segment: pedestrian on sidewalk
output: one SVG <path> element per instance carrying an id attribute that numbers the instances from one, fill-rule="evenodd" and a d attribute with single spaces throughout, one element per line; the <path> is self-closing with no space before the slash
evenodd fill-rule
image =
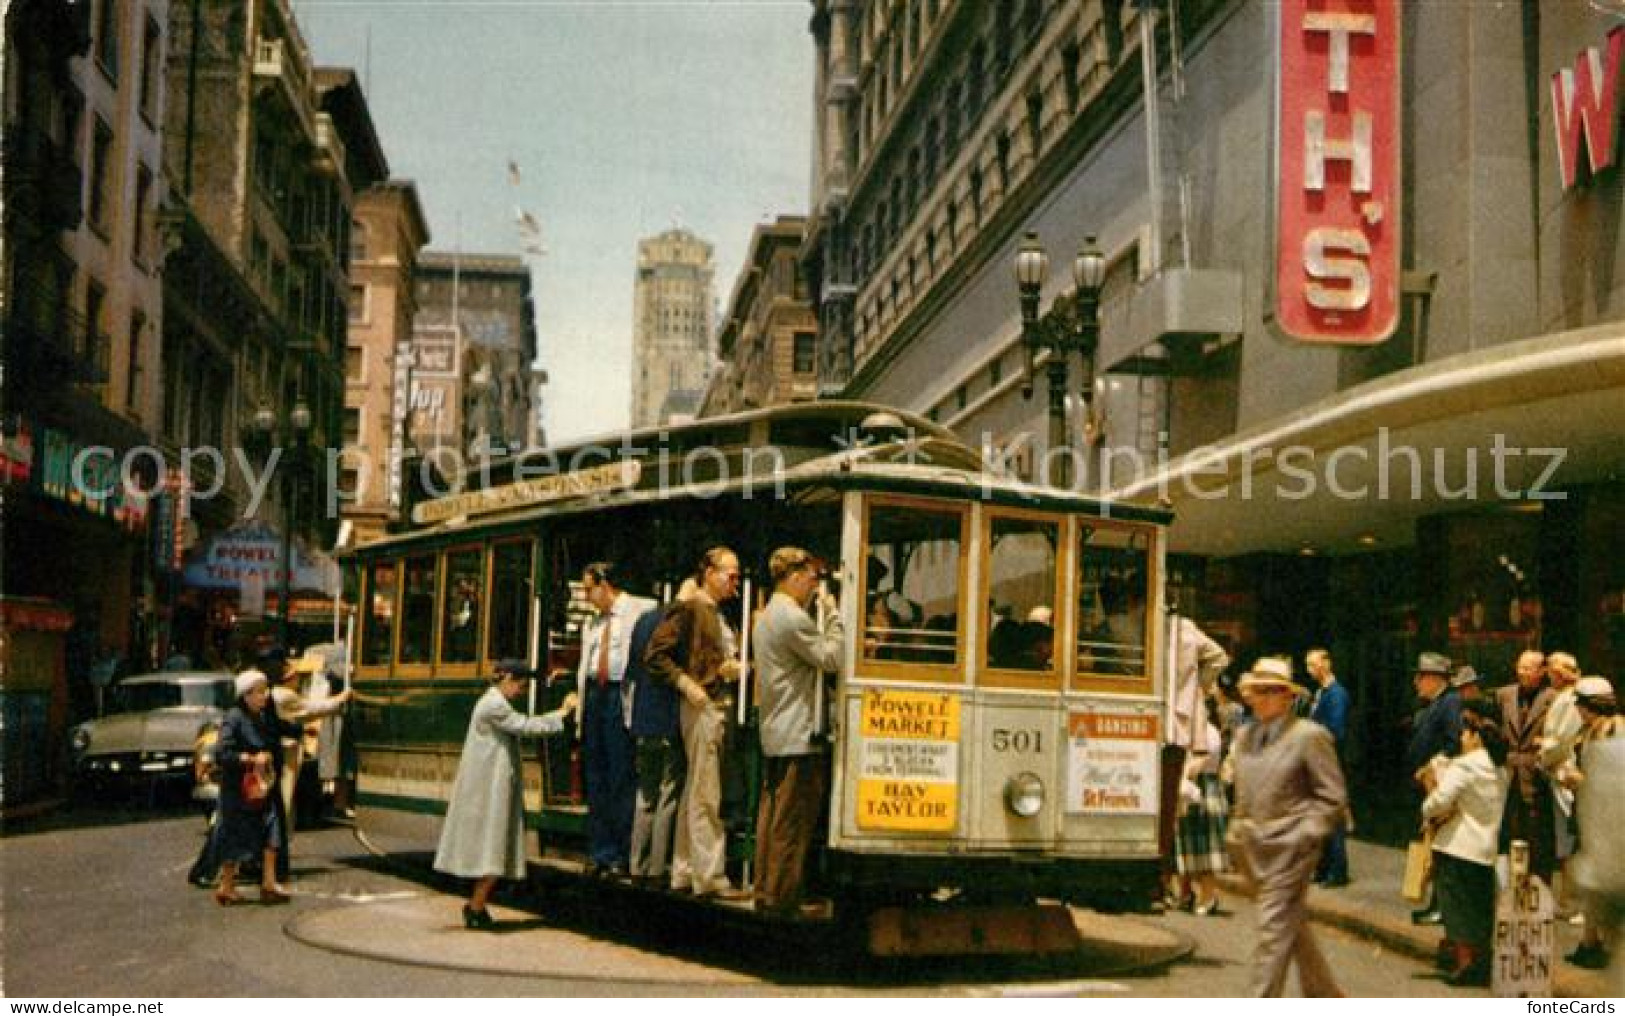
<path id="1" fill-rule="evenodd" d="M 1513 840 L 1524 840 L 1530 847 L 1530 871 L 1551 887 L 1557 859 L 1553 800 L 1549 780 L 1540 763 L 1540 742 L 1545 729 L 1545 719 L 1556 695 L 1548 685 L 1546 659 L 1540 651 L 1530 650 L 1521 653 L 1516 664 L 1517 683 L 1498 689 L 1496 698 L 1509 751 L 1508 765 L 1511 782 L 1501 830 L 1501 852 L 1506 852 Z"/>
<path id="2" fill-rule="evenodd" d="M 1163 861 L 1161 889 L 1165 905 L 1179 906 L 1181 902 L 1175 840 L 1179 809 L 1179 791 L 1185 775 L 1185 766 L 1200 724 L 1206 721 L 1204 699 L 1231 661 L 1224 648 L 1189 619 L 1178 615 L 1173 631 L 1174 679 L 1168 693 L 1165 715 L 1167 739 L 1160 753 L 1159 853 Z M 1119 603 L 1125 605 L 1130 617 L 1143 610 L 1144 581 L 1131 580 L 1119 583 L 1102 584 L 1102 604 L 1108 611 L 1108 624 Z"/>
<path id="3" fill-rule="evenodd" d="M 522 660 L 504 660 L 496 665 L 491 684 L 474 706 L 445 817 L 433 866 L 438 871 L 475 880 L 469 904 L 463 907 L 464 926 L 471 930 L 490 930 L 494 924 L 486 905 L 499 878 L 519 879 L 526 874 L 523 821 L 524 809 L 519 737 L 559 734 L 564 728 L 564 716 L 574 712 L 578 697 L 572 692 L 558 709 L 538 716 L 521 715 L 510 703 L 523 693 L 535 672 Z"/>
<path id="4" fill-rule="evenodd" d="M 1325 841 L 1347 809 L 1346 787 L 1330 735 L 1320 726 L 1293 716 L 1294 697 L 1301 693 L 1288 658 L 1266 658 L 1258 660 L 1239 685 L 1257 721 L 1242 734 L 1235 753 L 1236 801 L 1226 842 L 1241 875 L 1256 888 L 1257 929 L 1250 994 L 1257 997 L 1280 997 L 1289 967 L 1296 962 L 1303 994 L 1309 997 L 1341 997 L 1342 993 L 1310 927 L 1307 900 L 1309 883 Z"/>
<path id="5" fill-rule="evenodd" d="M 1460 986 L 1489 984 L 1496 891 L 1494 869 L 1499 831 L 1506 794 L 1506 780 L 1501 767 L 1508 754 L 1492 705 L 1478 700 L 1465 706 L 1459 752 L 1450 759 L 1438 759 L 1422 770 L 1422 781 L 1429 791 L 1422 805 L 1422 820 L 1436 829 L 1433 841 L 1433 879 L 1446 933 L 1438 948 L 1438 959 L 1450 984 Z"/>
<path id="6" fill-rule="evenodd" d="M 290 898 L 278 884 L 279 870 L 285 872 L 288 835 L 283 799 L 274 786 L 282 765 L 282 737 L 297 737 L 302 728 L 279 718 L 271 701 L 271 690 L 265 672 L 250 668 L 235 677 L 236 704 L 224 715 L 216 748 L 216 759 L 222 774 L 214 839 L 215 855 L 220 864 L 219 881 L 213 899 L 224 907 L 246 902 L 234 891 L 240 866 L 258 859 L 261 863 L 261 904 L 286 904 Z"/>
<path id="7" fill-rule="evenodd" d="M 1318 686 L 1312 699 L 1309 717 L 1327 730 L 1332 736 L 1340 766 L 1345 764 L 1350 696 L 1345 686 L 1336 679 L 1329 650 L 1314 647 L 1305 655 L 1305 667 Z M 1321 862 L 1315 873 L 1314 882 L 1329 887 L 1346 886 L 1350 881 L 1346 843 L 1349 820 L 1346 815 L 1328 840 Z"/>
<path id="8" fill-rule="evenodd" d="M 1575 685 L 1577 708 L 1583 725 L 1574 746 L 1572 759 L 1556 775 L 1557 781 L 1566 789 L 1579 795 L 1618 798 L 1619 787 L 1588 779 L 1593 758 L 1602 744 L 1625 736 L 1625 718 L 1619 715 L 1614 688 L 1606 678 L 1588 675 Z M 1565 957 L 1572 964 L 1590 969 L 1607 967 L 1609 956 L 1607 937 L 1611 935 L 1618 921 L 1618 908 L 1597 893 L 1586 893 L 1584 900 L 1584 930 L 1579 947 Z M 1579 826 L 1577 842 L 1584 843 L 1583 837 L 1602 837 L 1601 831 L 1587 826 Z"/>
<path id="9" fill-rule="evenodd" d="M 1424 769 L 1438 756 L 1454 754 L 1458 749 L 1462 718 L 1462 699 L 1452 683 L 1452 667 L 1449 658 L 1435 652 L 1421 652 L 1413 672 L 1413 685 L 1423 704 L 1415 717 L 1406 753 L 1407 770 L 1419 787 Z M 1440 924 L 1442 916 L 1430 892 L 1430 899 L 1410 915 L 1414 924 Z M 1419 797 L 1415 806 L 1421 807 Z"/>
<path id="10" fill-rule="evenodd" d="M 1226 844 L 1229 810 L 1227 790 L 1220 773 L 1225 757 L 1225 732 L 1222 725 L 1220 693 L 1217 686 L 1206 699 L 1201 721 L 1197 726 L 1180 790 L 1178 822 L 1175 839 L 1176 864 L 1180 883 L 1175 887 L 1189 902 L 1191 910 L 1199 917 L 1219 913 L 1218 875 L 1231 870 Z"/>

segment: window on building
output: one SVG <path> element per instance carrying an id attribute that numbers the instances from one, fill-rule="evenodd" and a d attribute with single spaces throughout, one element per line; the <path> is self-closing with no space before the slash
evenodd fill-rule
<path id="1" fill-rule="evenodd" d="M 360 443 L 361 419 L 361 411 L 359 407 L 350 407 L 346 406 L 344 411 L 343 426 L 343 440 L 346 445 L 354 446 Z"/>
<path id="2" fill-rule="evenodd" d="M 1041 94 L 1036 90 L 1029 93 L 1026 99 L 1026 122 L 1033 162 L 1035 164 L 1042 149 L 1043 117 L 1043 104 Z"/>
<path id="3" fill-rule="evenodd" d="M 349 259 L 351 264 L 359 263 L 368 260 L 367 231 L 365 224 L 358 220 L 352 222 L 349 249 Z"/>
<path id="4" fill-rule="evenodd" d="M 812 332 L 795 332 L 793 342 L 793 370 L 797 373 L 811 373 L 815 368 L 816 334 Z"/>
<path id="5" fill-rule="evenodd" d="M 346 346 L 345 367 L 345 375 L 347 380 L 353 382 L 360 382 L 364 380 L 363 376 L 364 352 L 363 347 L 352 344 Z"/>
<path id="6" fill-rule="evenodd" d="M 1124 45 L 1123 20 L 1123 0 L 1102 0 L 1101 5 L 1102 10 L 1101 22 L 1106 40 L 1108 61 L 1114 64 L 1120 59 Z"/>
<path id="7" fill-rule="evenodd" d="M 1078 44 L 1074 42 L 1065 46 L 1062 51 L 1062 75 L 1068 114 L 1076 114 L 1080 100 L 1080 87 L 1079 74 L 1081 54 Z"/>
<path id="8" fill-rule="evenodd" d="M 102 359 L 101 351 L 107 342 L 107 328 L 104 319 L 106 314 L 107 292 L 102 283 L 92 280 L 87 283 L 86 295 L 84 335 L 82 345 L 78 352 L 85 364 L 93 370 Z"/>
<path id="9" fill-rule="evenodd" d="M 955 248 L 958 229 L 957 224 L 958 213 L 956 202 L 951 201 L 947 204 L 945 217 L 946 227 L 946 237 L 950 252 Z"/>
<path id="10" fill-rule="evenodd" d="M 937 236 L 935 227 L 927 230 L 925 237 L 926 263 L 928 272 L 934 271 L 936 262 L 936 244 Z"/>
<path id="11" fill-rule="evenodd" d="M 367 306 L 368 291 L 364 284 L 354 283 L 349 286 L 349 295 L 347 313 L 348 321 L 353 324 L 365 323 L 368 319 Z"/>
<path id="12" fill-rule="evenodd" d="M 972 212 L 976 227 L 981 225 L 983 217 L 983 187 L 984 183 L 982 170 L 979 166 L 971 170 L 970 177 L 970 197 Z"/>
<path id="13" fill-rule="evenodd" d="M 990 387 L 996 387 L 1001 383 L 1002 377 L 1003 355 L 999 354 L 994 357 L 989 366 L 989 381 Z"/>
<path id="14" fill-rule="evenodd" d="M 968 403 L 968 393 L 967 386 L 962 384 L 956 389 L 954 397 L 955 407 L 956 411 L 964 411 Z"/>
<path id="15" fill-rule="evenodd" d="M 109 232 L 112 206 L 113 145 L 114 137 L 112 130 L 101 118 L 97 116 L 94 130 L 90 179 L 89 224 L 96 233 L 105 238 Z"/>
<path id="16" fill-rule="evenodd" d="M 140 403 L 142 390 L 142 350 L 143 334 L 146 328 L 146 317 L 140 310 L 132 311 L 128 337 L 128 359 L 124 397 L 124 405 L 127 413 L 139 419 L 141 415 Z"/>
<path id="17" fill-rule="evenodd" d="M 141 115 L 149 126 L 157 125 L 158 88 L 163 72 L 161 61 L 161 30 L 157 22 L 149 15 L 145 19 L 142 47 L 139 94 L 139 107 Z"/>
<path id="18" fill-rule="evenodd" d="M 137 165 L 131 249 L 132 259 L 139 265 L 145 266 L 150 263 L 152 222 L 152 194 L 154 178 L 152 172 L 143 164 Z"/>
<path id="19" fill-rule="evenodd" d="M 1001 197 L 1008 196 L 1010 185 L 1010 139 L 1007 131 L 1001 131 L 996 139 L 995 152 L 996 167 Z"/>
<path id="20" fill-rule="evenodd" d="M 977 121 L 982 109 L 985 89 L 984 74 L 986 59 L 986 48 L 983 42 L 979 41 L 973 45 L 966 67 L 965 78 L 963 123 L 974 125 Z"/>
<path id="21" fill-rule="evenodd" d="M 118 14 L 119 0 L 99 0 L 96 15 L 95 48 L 97 64 L 110 79 L 116 82 L 118 74 L 119 41 L 118 34 L 120 19 Z"/>

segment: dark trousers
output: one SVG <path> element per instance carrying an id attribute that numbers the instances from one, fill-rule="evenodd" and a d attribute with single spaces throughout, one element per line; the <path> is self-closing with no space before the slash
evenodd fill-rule
<path id="1" fill-rule="evenodd" d="M 1315 875 L 1317 881 L 1347 882 L 1348 878 L 1348 862 L 1346 842 L 1346 827 L 1340 823 L 1327 839 L 1323 855 Z"/>
<path id="2" fill-rule="evenodd" d="M 828 758 L 822 754 L 763 758 L 763 783 L 758 812 L 755 860 L 757 894 L 764 909 L 790 910 L 800 906 L 805 884 L 805 869 L 809 850 L 827 794 L 828 784 Z"/>
<path id="3" fill-rule="evenodd" d="M 677 815 L 686 772 L 686 757 L 681 737 L 638 737 L 636 750 L 637 791 L 631 843 L 631 872 L 634 876 L 664 881 L 669 864 Z"/>
<path id="4" fill-rule="evenodd" d="M 1442 914 L 1446 938 L 1469 945 L 1481 953 L 1487 953 L 1491 945 L 1496 897 L 1496 886 L 1493 866 L 1476 863 L 1434 850 L 1433 855 L 1433 880 L 1438 906 Z"/>
<path id="5" fill-rule="evenodd" d="M 1161 863 L 1161 874 L 1165 890 L 1171 878 L 1177 873 L 1175 843 L 1175 837 L 1178 820 L 1178 796 L 1188 751 L 1182 746 L 1169 744 L 1162 747 L 1160 757 L 1159 811 L 1158 822 L 1158 846 Z"/>
<path id="6" fill-rule="evenodd" d="M 589 853 L 591 861 L 599 865 L 626 868 L 628 864 L 635 791 L 634 743 L 623 721 L 620 684 L 611 682 L 602 687 L 589 677 L 583 719 L 583 750 L 588 817 Z"/>
<path id="7" fill-rule="evenodd" d="M 1550 888 L 1557 863 L 1552 797 L 1549 784 L 1545 777 L 1537 772 L 1533 777 L 1533 800 L 1526 800 L 1515 769 L 1504 809 L 1500 840 L 1501 852 L 1508 853 L 1512 840 L 1524 840 L 1529 844 L 1530 872 L 1540 877 Z"/>

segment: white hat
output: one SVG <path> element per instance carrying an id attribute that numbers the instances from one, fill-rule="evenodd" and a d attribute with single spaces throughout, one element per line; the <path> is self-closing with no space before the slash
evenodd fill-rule
<path id="1" fill-rule="evenodd" d="M 257 669 L 250 669 L 242 671 L 234 679 L 236 696 L 240 699 L 259 686 L 268 686 L 268 680 L 265 674 Z"/>
<path id="2" fill-rule="evenodd" d="M 1238 685 L 1239 689 L 1244 692 L 1251 688 L 1282 687 L 1297 694 L 1303 693 L 1305 689 L 1293 679 L 1291 661 L 1280 657 L 1263 657 L 1256 661 L 1250 671 L 1242 676 Z"/>
<path id="3" fill-rule="evenodd" d="M 1615 694 L 1613 686 L 1606 678 L 1599 676 L 1587 676 L 1580 679 L 1575 686 L 1575 693 L 1577 697 L 1594 699 L 1601 698 L 1611 698 Z"/>

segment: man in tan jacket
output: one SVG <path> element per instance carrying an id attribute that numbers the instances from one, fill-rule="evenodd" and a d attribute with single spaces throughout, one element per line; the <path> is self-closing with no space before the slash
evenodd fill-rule
<path id="1" fill-rule="evenodd" d="M 1240 680 L 1240 690 L 1257 721 L 1246 729 L 1235 745 L 1236 803 L 1227 834 L 1227 845 L 1239 870 L 1256 887 L 1257 931 L 1250 995 L 1275 998 L 1282 994 L 1289 965 L 1296 961 L 1302 992 L 1309 997 L 1340 997 L 1342 993 L 1311 931 L 1306 903 L 1308 887 L 1326 839 L 1342 820 L 1347 803 L 1345 783 L 1330 734 L 1321 726 L 1293 715 L 1294 697 L 1301 693 L 1287 659 L 1263 658 Z"/>

